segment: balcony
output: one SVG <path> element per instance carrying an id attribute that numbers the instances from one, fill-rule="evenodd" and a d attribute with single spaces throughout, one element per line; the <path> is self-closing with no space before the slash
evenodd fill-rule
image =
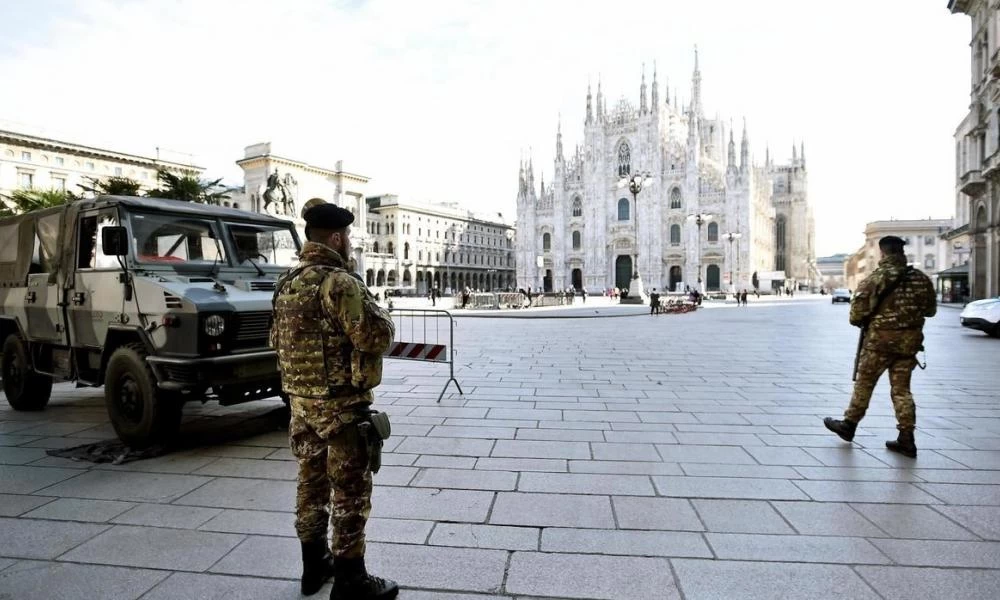
<path id="1" fill-rule="evenodd" d="M 980 170 L 970 170 L 963 174 L 960 179 L 960 191 L 970 196 L 976 197 L 983 193 L 986 187 L 986 183 Z"/>

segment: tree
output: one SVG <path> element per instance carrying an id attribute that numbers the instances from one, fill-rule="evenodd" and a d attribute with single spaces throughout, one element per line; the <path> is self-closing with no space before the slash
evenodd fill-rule
<path id="1" fill-rule="evenodd" d="M 221 178 L 210 181 L 187 175 L 180 176 L 160 169 L 157 174 L 157 179 L 160 184 L 160 188 L 149 191 L 148 196 L 153 197 L 170 199 L 200 203 L 218 204 L 222 201 L 230 198 L 228 191 L 220 185 Z"/>
<path id="2" fill-rule="evenodd" d="M 77 184 L 85 192 L 89 192 L 95 196 L 106 195 L 135 196 L 139 196 L 141 191 L 141 185 L 138 181 L 125 177 L 113 176 L 103 180 L 95 178 L 86 178 L 86 184 Z"/>
<path id="3" fill-rule="evenodd" d="M 4 217 L 62 205 L 77 199 L 72 193 L 58 190 L 19 189 L 6 196 L 0 196 L 0 216 Z"/>

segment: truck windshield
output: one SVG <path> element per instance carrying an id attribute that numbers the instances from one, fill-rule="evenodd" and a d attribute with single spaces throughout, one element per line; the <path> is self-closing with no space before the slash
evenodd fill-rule
<path id="1" fill-rule="evenodd" d="M 144 263 L 197 263 L 228 264 L 224 246 L 221 242 L 216 221 L 189 215 L 155 214 L 131 213 L 130 219 L 137 260 Z"/>
<path id="2" fill-rule="evenodd" d="M 236 264 L 242 266 L 275 266 L 285 268 L 292 265 L 297 259 L 298 248 L 290 227 L 286 227 L 254 223 L 227 223 L 232 245 L 236 252 Z"/>

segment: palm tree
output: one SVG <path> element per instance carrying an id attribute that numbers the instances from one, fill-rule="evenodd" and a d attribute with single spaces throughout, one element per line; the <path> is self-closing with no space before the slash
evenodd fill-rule
<path id="1" fill-rule="evenodd" d="M 14 191 L 8 196 L 0 196 L 0 216 L 4 217 L 62 205 L 77 199 L 72 193 L 58 190 L 19 189 Z"/>
<path id="2" fill-rule="evenodd" d="M 228 191 L 220 186 L 221 178 L 210 181 L 187 175 L 180 176 L 161 169 L 157 174 L 157 178 L 161 186 L 159 189 L 151 190 L 147 196 L 201 203 L 218 204 L 222 201 L 230 198 Z"/>
<path id="3" fill-rule="evenodd" d="M 89 192 L 95 196 L 106 195 L 139 196 L 142 186 L 139 182 L 127 177 L 112 176 L 102 180 L 94 178 L 86 178 L 87 184 L 77 184 L 85 192 Z"/>

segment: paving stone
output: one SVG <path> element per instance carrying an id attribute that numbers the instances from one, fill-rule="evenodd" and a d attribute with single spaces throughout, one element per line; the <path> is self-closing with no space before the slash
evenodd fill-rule
<path id="1" fill-rule="evenodd" d="M 739 478 L 654 476 L 653 481 L 658 493 L 662 496 L 749 499 L 804 500 L 808 497 L 789 481 L 771 479 Z"/>
<path id="2" fill-rule="evenodd" d="M 777 512 L 765 501 L 697 499 L 691 501 L 708 531 L 742 533 L 795 533 Z"/>
<path id="3" fill-rule="evenodd" d="M 893 538 L 905 538 L 951 540 L 972 540 L 977 539 L 973 534 L 957 525 L 927 506 L 913 505 L 869 504 L 856 504 L 854 508 Z"/>
<path id="4" fill-rule="evenodd" d="M 600 430 L 564 429 L 531 429 L 523 428 L 517 430 L 516 439 L 521 440 L 544 441 L 575 441 L 588 442 L 592 441 L 601 442 L 605 441 L 605 433 L 611 433 Z"/>
<path id="5" fill-rule="evenodd" d="M 795 479 L 802 478 L 795 469 L 787 466 L 763 465 L 731 465 L 711 463 L 681 463 L 679 466 L 685 475 L 696 476 L 751 478 Z"/>
<path id="6" fill-rule="evenodd" d="M 915 476 L 928 482 L 938 483 L 973 484 L 987 484 L 1000 485 L 1000 471 L 980 471 L 964 470 L 942 469 L 912 469 L 910 472 Z"/>
<path id="7" fill-rule="evenodd" d="M 201 571 L 207 569 L 234 548 L 244 537 L 237 535 L 186 530 L 117 525 L 62 556 L 62 560 L 78 562 L 176 570 Z"/>
<path id="8" fill-rule="evenodd" d="M 52 501 L 56 498 L 41 496 L 24 495 L 14 494 L 0 494 L 0 517 L 11 517 L 18 516 Z"/>
<path id="9" fill-rule="evenodd" d="M 499 550 L 373 543 L 368 545 L 366 560 L 369 569 L 375 573 L 384 573 L 399 582 L 401 586 L 443 590 L 473 591 L 495 593 L 500 591 L 507 563 L 507 552 Z"/>
<path id="10" fill-rule="evenodd" d="M 89 522 L 106 522 L 135 506 L 131 503 L 105 500 L 90 500 L 67 498 L 61 498 L 23 515 L 27 518 Z"/>
<path id="11" fill-rule="evenodd" d="M 484 491 L 389 487 L 375 486 L 373 493 L 373 505 L 372 516 L 387 518 L 402 518 L 481 523 L 485 522 L 495 493 Z"/>
<path id="12" fill-rule="evenodd" d="M 590 444 L 583 442 L 563 442 L 516 440 L 498 440 L 492 452 L 492 457 L 522 458 L 578 459 L 591 459 Z"/>
<path id="13" fill-rule="evenodd" d="M 590 444 L 592 449 L 593 458 L 597 460 L 645 461 L 652 462 L 659 462 L 663 460 L 653 444 L 629 443 L 600 443 L 596 442 Z"/>
<path id="14" fill-rule="evenodd" d="M 23 600 L 69 600 L 99 598 L 103 600 L 132 600 L 139 597 L 167 577 L 168 573 L 161 571 L 130 569 L 116 567 L 50 562 L 22 561 L 0 572 L 0 598 Z"/>
<path id="15" fill-rule="evenodd" d="M 795 469 L 803 478 L 818 480 L 865 481 L 882 481 L 921 482 L 921 478 L 916 475 L 911 471 L 893 468 L 843 467 L 828 467 L 824 466 L 814 467 L 802 466 Z"/>
<path id="16" fill-rule="evenodd" d="M 811 481 L 801 480 L 793 483 L 815 500 L 823 502 L 833 501 L 838 502 L 933 504 L 940 503 L 935 498 L 922 491 L 913 484 L 908 483 L 853 481 Z"/>
<path id="17" fill-rule="evenodd" d="M 840 446 L 831 448 L 807 448 L 804 450 L 826 466 L 837 467 L 854 467 L 883 468 L 888 465 L 873 456 L 851 445 L 844 444 Z"/>
<path id="18" fill-rule="evenodd" d="M 61 481 L 80 475 L 80 470 L 6 465 L 0 465 L 0 493 L 11 494 L 27 494 L 35 492 Z"/>
<path id="19" fill-rule="evenodd" d="M 0 546 L 0 556 L 15 558 L 42 559 L 53 559 L 74 547 L 108 529 L 107 525 L 97 524 L 35 520 L 23 518 L 0 518 L 0 529 L 3 533 L 3 542 Z"/>
<path id="20" fill-rule="evenodd" d="M 643 412 L 650 410 L 648 406 L 641 406 L 636 414 L 642 422 L 649 423 L 698 423 L 697 419 L 690 413 L 682 412 Z"/>
<path id="21" fill-rule="evenodd" d="M 758 464 L 743 448 L 731 446 L 687 445 L 658 445 L 657 448 L 663 460 L 668 462 L 691 463 L 752 464 Z"/>
<path id="22" fill-rule="evenodd" d="M 377 518 L 369 518 L 366 528 L 366 540 L 376 542 L 387 542 L 409 544 L 425 544 L 434 525 L 434 521 L 420 520 Z M 295 535 L 294 529 L 287 529 L 285 535 Z"/>
<path id="23" fill-rule="evenodd" d="M 481 419 L 487 417 L 488 409 L 482 408 L 473 408 L 438 406 L 421 406 L 414 409 L 408 416 L 423 417 L 445 417 L 468 418 Z"/>
<path id="24" fill-rule="evenodd" d="M 1000 542 L 946 541 L 916 540 L 873 539 L 872 542 L 896 563 L 902 565 L 948 567 L 966 567 L 1000 569 Z"/>
<path id="25" fill-rule="evenodd" d="M 182 573 L 178 572 L 171 575 L 142 598 L 142 600 L 225 600 L 238 598 L 242 600 L 271 600 L 277 598 L 293 598 L 299 595 L 299 581 L 294 581 L 269 579 L 250 577 L 240 577 L 195 573 Z"/>
<path id="26" fill-rule="evenodd" d="M 687 499 L 661 498 L 623 497 L 613 497 L 612 500 L 619 527 L 623 529 L 656 530 L 674 530 L 703 531 L 705 528 Z"/>
<path id="27" fill-rule="evenodd" d="M 610 422 L 640 422 L 635 412 L 627 411 L 601 410 L 565 410 L 563 413 L 563 420 L 568 421 Z"/>
<path id="28" fill-rule="evenodd" d="M 838 597 L 856 600 L 879 600 L 879 596 L 873 591 L 847 566 L 819 564 L 796 564 L 772 562 L 751 562 L 718 560 L 672 559 L 672 563 L 681 589 L 686 600 L 727 600 L 731 599 L 778 600 L 816 600 L 818 590 L 836 589 Z"/>
<path id="29" fill-rule="evenodd" d="M 937 510 L 986 540 L 1000 540 L 1000 511 L 993 507 L 985 506 L 937 506 Z"/>
<path id="30" fill-rule="evenodd" d="M 655 492 L 648 476 L 569 473 L 522 473 L 516 489 L 525 492 L 571 493 L 583 494 L 632 495 L 653 496 Z"/>
<path id="31" fill-rule="evenodd" d="M 217 478 L 176 500 L 173 504 L 217 508 L 229 508 L 259 510 L 284 511 L 293 510 L 295 505 L 295 482 L 289 481 L 263 480 L 238 478 Z"/>
<path id="32" fill-rule="evenodd" d="M 279 536 L 296 536 L 294 527 L 295 515 L 291 512 L 276 512 L 229 509 L 222 510 L 216 509 L 195 509 L 216 511 L 216 514 L 195 527 L 200 530 L 231 533 Z"/>
<path id="33" fill-rule="evenodd" d="M 210 456 L 199 456 L 186 452 L 173 454 L 116 465 L 103 463 L 93 466 L 97 470 L 120 471 L 139 471 L 149 473 L 191 474 L 201 468 L 221 459 Z"/>
<path id="34" fill-rule="evenodd" d="M 116 517 L 111 522 L 119 524 L 186 529 L 195 529 L 212 518 L 222 513 L 222 509 L 160 504 L 140 504 Z"/>
<path id="35" fill-rule="evenodd" d="M 965 505 L 977 505 L 1000 506 L 1000 485 L 969 485 L 951 484 L 921 483 L 917 486 L 948 504 Z"/>
<path id="36" fill-rule="evenodd" d="M 576 473 L 597 473 L 639 475 L 681 475 L 682 471 L 679 466 L 673 463 L 653 462 L 607 461 L 572 460 L 569 463 L 569 471 Z"/>
<path id="37" fill-rule="evenodd" d="M 47 488 L 44 493 L 52 495 L 94 499 L 116 500 L 136 502 L 172 502 L 187 493 L 209 482 L 211 478 L 187 475 L 138 473 L 96 470 L 84 472 L 63 470 L 78 476 Z"/>
<path id="38" fill-rule="evenodd" d="M 255 459 L 262 459 L 272 452 L 269 448 L 261 447 L 234 445 L 223 445 L 221 446 L 206 446 L 198 449 L 196 453 L 206 456 L 210 456 L 232 458 Z M 393 432 L 395 434 L 395 427 Z"/>
<path id="39" fill-rule="evenodd" d="M 610 529 L 615 527 L 609 498 L 600 496 L 505 492 L 500 492 L 497 496 L 489 521 L 492 524 L 549 527 L 588 527 Z"/>
<path id="40" fill-rule="evenodd" d="M 295 480 L 297 476 L 297 465 L 288 461 L 272 461 L 253 459 L 231 458 L 218 458 L 218 459 L 191 473 L 198 475 L 229 477 L 241 477 L 261 479 Z"/>
<path id="41" fill-rule="evenodd" d="M 969 468 L 987 470 L 1000 470 L 1000 450 L 937 450 L 939 454 L 958 462 Z"/>
<path id="42" fill-rule="evenodd" d="M 488 470 L 520 471 L 555 472 L 567 472 L 567 461 L 563 459 L 506 458 L 496 458 L 482 457 L 477 460 L 474 468 Z"/>
<path id="43" fill-rule="evenodd" d="M 588 529 L 547 528 L 542 531 L 541 548 L 542 552 L 556 552 L 643 556 L 686 557 L 712 557 L 712 553 L 700 534 L 687 532 L 647 531 L 612 531 Z"/>
<path id="44" fill-rule="evenodd" d="M 497 427 L 452 426 L 435 426 L 426 436 L 433 437 L 465 438 L 478 439 L 513 439 L 517 430 L 513 428 Z"/>
<path id="45" fill-rule="evenodd" d="M 444 420 L 441 424 L 449 426 L 488 427 L 530 428 L 535 428 L 539 425 L 537 420 L 517 419 L 475 419 L 449 418 Z M 395 431 L 396 424 L 393 418 L 393 431 Z M 433 423 L 436 425 L 440 423 Z"/>
<path id="46" fill-rule="evenodd" d="M 914 590 L 919 590 L 919 597 L 928 600 L 983 600 L 1000 591 L 1000 571 L 961 569 L 963 570 L 904 567 L 888 567 L 860 566 L 855 569 L 865 580 L 887 600 L 911 600 L 914 596 Z"/>
<path id="47" fill-rule="evenodd" d="M 654 598 L 658 600 L 672 600 L 680 597 L 665 559 L 633 557 L 515 552 L 511 560 L 506 583 L 507 593 L 568 598 L 598 598 L 603 599 Z"/>
<path id="48" fill-rule="evenodd" d="M 798 448 L 786 447 L 758 446 L 744 448 L 755 460 L 764 465 L 809 466 L 818 466 L 822 464 L 813 456 Z"/>
<path id="49" fill-rule="evenodd" d="M 302 568 L 300 543 L 297 538 L 290 537 L 240 536 L 227 536 L 238 538 L 231 552 L 226 553 L 199 571 L 208 569 L 213 573 L 292 579 L 300 577 Z"/>
<path id="50" fill-rule="evenodd" d="M 4 446 L 0 446 L 0 464 L 17 465 L 27 464 L 47 456 L 45 449 L 35 448 L 25 448 Z"/>
<path id="51" fill-rule="evenodd" d="M 799 533 L 807 535 L 830 535 L 868 537 L 883 537 L 885 533 L 855 510 L 850 505 L 841 503 L 794 502 L 788 501 L 773 501 L 772 505 Z"/>
<path id="52" fill-rule="evenodd" d="M 474 457 L 454 457 L 435 455 L 427 455 L 419 457 L 415 463 L 413 463 L 414 467 L 444 468 L 451 469 L 470 469 L 474 468 L 478 459 Z"/>
<path id="53" fill-rule="evenodd" d="M 764 444 L 756 435 L 748 433 L 718 433 L 696 432 L 678 432 L 674 434 L 680 444 L 699 445 L 710 445 L 741 446 L 748 447 L 759 446 L 763 448 Z"/>
<path id="54" fill-rule="evenodd" d="M 507 550 L 538 550 L 539 542 L 539 529 L 531 527 L 519 527 L 450 523 L 437 523 L 428 543 L 432 545 L 450 546 L 470 548 L 500 549 Z"/>
<path id="55" fill-rule="evenodd" d="M 422 469 L 413 479 L 410 485 L 414 487 L 422 487 L 481 490 L 514 490 L 517 483 L 518 474 L 514 472 L 462 469 Z"/>
<path id="56" fill-rule="evenodd" d="M 562 411 L 556 410 L 538 410 L 530 408 L 523 408 L 503 409 L 491 408 L 487 416 L 488 419 L 525 420 L 545 420 L 562 421 Z"/>
<path id="57" fill-rule="evenodd" d="M 395 449 L 394 453 L 411 454 L 434 454 L 452 456 L 489 456 L 495 442 L 493 440 L 446 438 L 436 437 L 414 438 L 407 438 Z"/>
<path id="58" fill-rule="evenodd" d="M 44 437 L 56 437 L 65 436 L 85 430 L 93 427 L 96 423 L 55 422 L 51 421 L 27 428 L 19 430 L 19 435 L 32 435 Z"/>
<path id="59" fill-rule="evenodd" d="M 766 535 L 715 533 L 705 533 L 706 538 L 719 559 L 782 561 L 789 562 L 845 563 L 854 564 L 889 564 L 891 561 L 866 539 L 847 537 L 792 535 Z"/>

